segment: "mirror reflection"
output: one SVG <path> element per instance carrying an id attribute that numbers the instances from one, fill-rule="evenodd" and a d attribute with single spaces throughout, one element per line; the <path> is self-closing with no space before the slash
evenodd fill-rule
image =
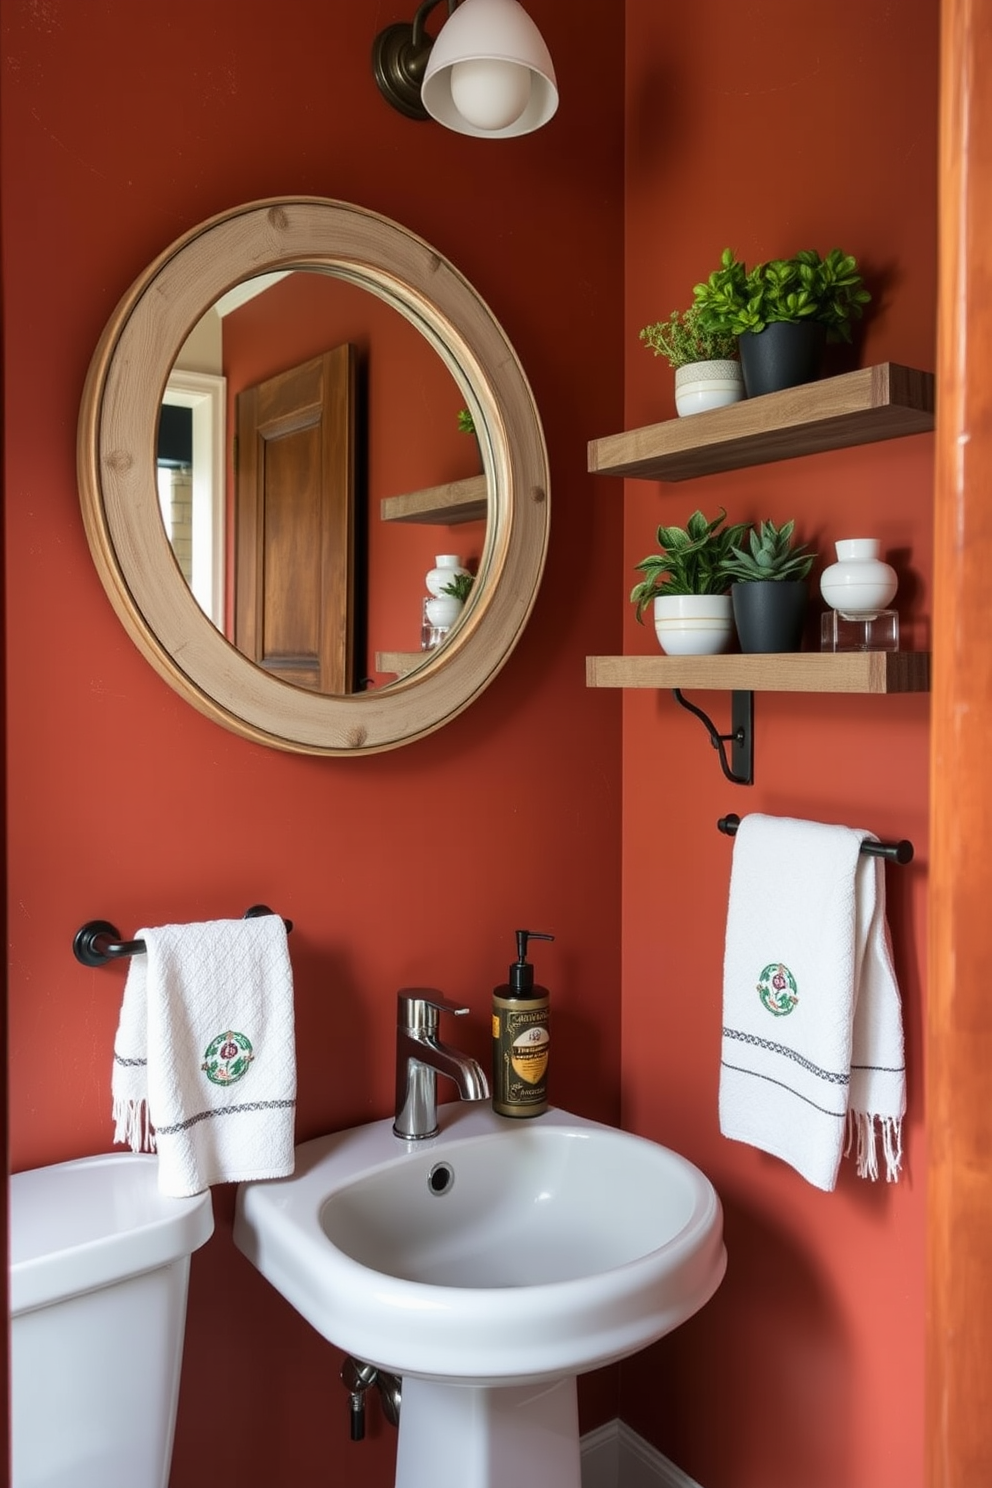
<path id="1" fill-rule="evenodd" d="M 425 647 L 444 643 L 451 630 L 423 627 L 428 575 L 441 552 L 452 554 L 474 575 L 485 548 L 488 485 L 474 435 L 462 431 L 458 414 L 468 401 L 448 367 L 414 323 L 377 296 L 324 269 L 272 273 L 244 280 L 207 310 L 184 343 L 171 370 L 160 413 L 157 454 L 159 505 L 177 564 L 205 616 L 250 660 L 295 687 L 336 695 L 387 687 L 435 653 Z"/>

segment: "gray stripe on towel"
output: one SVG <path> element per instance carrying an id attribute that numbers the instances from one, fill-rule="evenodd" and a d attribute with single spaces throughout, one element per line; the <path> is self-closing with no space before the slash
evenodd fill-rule
<path id="1" fill-rule="evenodd" d="M 821 1106 L 790 1086 L 767 1075 L 761 1074 L 753 1070 L 731 1064 L 725 1060 L 721 1060 L 722 1066 L 730 1070 L 760 1079 L 776 1085 L 783 1090 L 808 1104 L 821 1113 L 842 1121 L 846 1120 L 846 1112 L 837 1112 Z"/>
<path id="2" fill-rule="evenodd" d="M 723 1032 L 724 1037 L 764 1049 L 791 1059 L 810 1073 L 830 1083 L 848 1085 L 850 1080 L 849 1073 L 833 1072 L 827 1071 L 817 1066 L 791 1048 L 735 1029 L 724 1027 Z"/>
<path id="3" fill-rule="evenodd" d="M 291 1108 L 295 1106 L 295 1099 L 286 1099 L 282 1100 L 259 1101 L 203 1111 L 171 1126 L 155 1126 L 156 1135 L 171 1135 L 185 1130 L 206 1119 L 261 1110 Z"/>

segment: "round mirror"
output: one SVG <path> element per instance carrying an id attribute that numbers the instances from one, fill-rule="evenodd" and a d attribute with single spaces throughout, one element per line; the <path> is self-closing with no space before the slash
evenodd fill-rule
<path id="1" fill-rule="evenodd" d="M 429 734 L 463 710 L 490 682 L 515 647 L 534 602 L 546 554 L 549 517 L 547 454 L 534 399 L 512 347 L 488 308 L 456 269 L 420 238 L 382 216 L 349 204 L 325 200 L 286 198 L 253 203 L 222 214 L 183 236 L 140 276 L 116 309 L 94 354 L 83 396 L 78 437 L 78 469 L 84 524 L 98 570 L 117 613 L 140 650 L 166 680 L 207 716 L 256 742 L 312 754 L 360 754 L 391 748 Z M 177 561 L 162 519 L 157 478 L 159 415 L 180 349 L 209 308 L 243 281 L 296 269 L 318 272 L 359 287 L 400 313 L 440 357 L 474 422 L 483 471 L 472 486 L 478 543 L 478 572 L 463 613 L 442 646 L 420 653 L 409 651 L 380 669 L 391 674 L 366 690 L 327 693 L 290 681 L 249 659 L 201 609 Z M 435 523 L 438 552 L 453 548 L 449 527 L 462 483 L 446 481 L 430 492 L 401 492 L 367 518 Z M 391 574 L 369 571 L 369 584 L 392 587 Z"/>

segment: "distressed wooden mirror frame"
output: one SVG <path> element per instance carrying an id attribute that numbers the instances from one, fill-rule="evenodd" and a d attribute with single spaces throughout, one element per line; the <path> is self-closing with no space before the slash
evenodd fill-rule
<path id="1" fill-rule="evenodd" d="M 428 735 L 463 711 L 493 679 L 515 647 L 534 603 L 545 560 L 549 525 L 548 465 L 543 433 L 531 390 L 509 340 L 481 298 L 455 268 L 425 241 L 387 218 L 350 204 L 318 198 L 275 198 L 242 206 L 208 220 L 175 242 L 137 279 L 115 310 L 93 355 L 82 400 L 76 447 L 83 522 L 97 569 L 118 616 L 143 655 L 168 683 L 206 716 L 256 743 L 313 755 L 356 755 L 390 749 Z M 488 527 L 477 582 L 457 630 L 421 667 L 384 689 L 347 696 L 326 696 L 290 686 L 245 659 L 204 616 L 178 570 L 161 520 L 155 483 L 155 439 L 161 398 L 180 346 L 207 308 L 236 283 L 253 275 L 288 269 L 324 269 L 381 297 L 419 328 L 452 372 L 474 417 L 488 482 Z"/>

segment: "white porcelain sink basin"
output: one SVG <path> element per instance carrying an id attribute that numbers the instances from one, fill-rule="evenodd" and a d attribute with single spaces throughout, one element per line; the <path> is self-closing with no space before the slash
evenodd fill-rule
<path id="1" fill-rule="evenodd" d="M 414 1144 L 395 1137 L 388 1119 L 300 1145 L 294 1177 L 241 1186 L 234 1240 L 261 1272 L 324 1337 L 361 1359 L 402 1376 L 480 1386 L 519 1385 L 571 1376 L 625 1356 L 663 1336 L 704 1305 L 719 1285 L 726 1265 L 719 1200 L 706 1177 L 682 1156 L 648 1141 L 553 1109 L 532 1120 L 501 1119 L 486 1102 L 441 1106 L 439 1136 Z"/>

